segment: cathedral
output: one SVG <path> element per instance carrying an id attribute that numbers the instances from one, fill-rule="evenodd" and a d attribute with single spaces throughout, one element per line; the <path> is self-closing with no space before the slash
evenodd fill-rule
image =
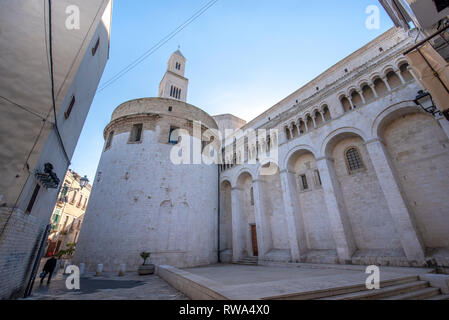
<path id="1" fill-rule="evenodd" d="M 185 76 L 186 59 L 179 50 L 173 53 L 159 87 L 159 97 L 132 100 L 117 106 L 104 132 L 105 143 L 93 186 L 74 260 L 75 264 L 83 263 L 91 270 L 103 263 L 105 271 L 117 271 L 121 264 L 134 271 L 141 262 L 140 252 L 151 252 L 151 264 L 190 267 L 221 263 L 253 262 L 261 264 L 298 262 L 398 266 L 435 266 L 449 272 L 449 170 L 449 123 L 445 118 L 426 113 L 413 102 L 420 89 L 403 54 L 413 43 L 413 37 L 401 28 L 392 28 L 341 61 L 248 123 L 230 114 L 211 116 L 199 108 L 187 103 L 188 80 Z M 206 149 L 204 136 L 211 132 L 206 140 L 221 145 L 212 151 L 220 161 L 212 162 L 175 163 L 176 147 L 183 143 Z M 255 132 L 254 139 L 241 132 Z"/>

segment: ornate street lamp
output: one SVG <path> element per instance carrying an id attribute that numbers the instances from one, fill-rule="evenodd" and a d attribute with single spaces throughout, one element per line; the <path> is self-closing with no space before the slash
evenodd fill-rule
<path id="1" fill-rule="evenodd" d="M 86 175 L 84 177 L 80 179 L 80 188 L 82 189 L 88 185 L 89 181 L 89 180 Z"/>
<path id="2" fill-rule="evenodd" d="M 59 198 L 58 201 L 66 203 L 68 202 L 67 195 L 70 192 L 75 191 L 79 191 L 81 190 L 88 185 L 89 181 L 89 180 L 86 175 L 85 177 L 80 178 L 80 183 L 79 181 L 80 187 L 81 188 L 73 188 L 66 184 L 62 187 L 61 193 Z M 74 175 L 75 180 L 76 179 L 76 175 Z"/>
<path id="3" fill-rule="evenodd" d="M 414 101 L 416 105 L 420 106 L 424 111 L 435 116 L 444 116 L 448 121 L 449 119 L 449 113 L 447 112 L 442 112 L 436 107 L 432 98 L 431 94 L 422 90 L 418 91 L 417 95 Z"/>

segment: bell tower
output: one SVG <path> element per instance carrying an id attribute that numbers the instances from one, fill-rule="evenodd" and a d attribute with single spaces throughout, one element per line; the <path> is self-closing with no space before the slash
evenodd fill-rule
<path id="1" fill-rule="evenodd" d="M 188 79 L 184 77 L 186 63 L 186 59 L 179 49 L 173 53 L 170 58 L 167 65 L 167 70 L 163 78 L 160 83 L 159 88 L 159 97 L 173 99 L 181 101 L 186 102 L 187 98 L 188 83 Z"/>

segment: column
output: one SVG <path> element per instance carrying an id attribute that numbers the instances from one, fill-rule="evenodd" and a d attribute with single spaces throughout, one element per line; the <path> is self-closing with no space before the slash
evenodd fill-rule
<path id="1" fill-rule="evenodd" d="M 359 91 L 357 91 L 360 96 L 362 100 L 363 104 L 366 104 L 366 102 L 365 98 L 363 94 L 363 93 L 362 89 L 359 93 Z"/>
<path id="2" fill-rule="evenodd" d="M 389 92 L 390 90 L 391 92 L 391 88 L 388 82 L 387 77 L 385 77 L 381 79 L 384 81 L 384 82 Z"/>
<path id="3" fill-rule="evenodd" d="M 293 261 L 301 261 L 301 258 L 305 256 L 307 249 L 304 224 L 297 193 L 296 183 L 294 174 L 286 170 L 280 172 L 283 200 L 286 220 L 288 231 L 291 255 Z"/>
<path id="4" fill-rule="evenodd" d="M 394 169 L 383 144 L 379 139 L 374 139 L 366 143 L 367 148 L 377 176 L 380 185 L 386 200 L 389 210 L 394 222 L 399 237 L 408 260 L 413 261 L 424 262 L 425 256 L 425 249 L 421 238 L 417 229 L 403 193 L 396 177 Z"/>
<path id="5" fill-rule="evenodd" d="M 406 82 L 402 75 L 400 70 L 398 69 L 399 70 L 394 70 L 394 71 L 400 79 L 402 83 L 403 84 L 407 83 Z"/>
<path id="6" fill-rule="evenodd" d="M 270 221 L 267 218 L 265 210 L 266 207 L 264 203 L 263 188 L 264 181 L 259 179 L 253 181 L 254 202 L 255 215 L 257 234 L 258 247 L 259 259 L 263 259 L 264 255 L 270 250 L 272 249 L 272 241 Z"/>
<path id="7" fill-rule="evenodd" d="M 316 123 L 315 116 L 312 117 L 314 128 L 316 128 Z"/>
<path id="8" fill-rule="evenodd" d="M 232 235 L 233 261 L 236 262 L 243 258 L 244 252 L 246 249 L 246 243 L 245 238 L 244 227 L 246 224 L 245 218 L 242 211 L 242 202 L 243 190 L 239 188 L 232 188 L 231 191 L 232 218 Z"/>
<path id="9" fill-rule="evenodd" d="M 352 97 L 349 97 L 348 100 L 350 102 L 351 110 L 353 110 L 355 108 L 352 100 Z"/>
<path id="10" fill-rule="evenodd" d="M 357 248 L 355 242 L 352 232 L 351 226 L 348 218 L 347 211 L 340 185 L 333 166 L 332 160 L 324 157 L 317 159 L 317 166 L 320 173 L 322 182 L 325 199 L 336 245 L 338 257 L 341 263 L 345 263 L 348 259 L 349 261 Z"/>
<path id="11" fill-rule="evenodd" d="M 369 85 L 372 90 L 375 97 L 376 98 L 378 98 L 379 97 L 377 92 L 375 88 L 375 85 L 373 84 L 371 84 Z"/>
<path id="12" fill-rule="evenodd" d="M 298 137 L 301 136 L 301 120 L 298 120 L 297 124 L 298 132 Z"/>
<path id="13" fill-rule="evenodd" d="M 320 112 L 321 117 L 323 121 L 323 123 L 326 121 L 324 115 L 324 113 L 322 112 Z"/>

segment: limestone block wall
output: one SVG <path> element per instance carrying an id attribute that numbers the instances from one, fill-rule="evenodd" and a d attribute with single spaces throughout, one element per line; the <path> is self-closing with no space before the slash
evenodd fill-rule
<path id="1" fill-rule="evenodd" d="M 290 254 L 284 261 L 298 261 L 409 266 L 439 266 L 446 271 L 449 260 L 449 227 L 447 201 L 448 179 L 447 175 L 449 123 L 425 113 L 413 101 L 420 88 L 411 75 L 402 53 L 413 41 L 400 31 L 392 29 L 345 59 L 246 125 L 241 129 L 277 129 L 279 134 L 278 159 L 264 159 L 278 165 L 281 179 L 280 189 L 274 178 L 261 177 L 260 171 L 264 161 L 253 164 L 232 161 L 233 154 L 226 156 L 227 162 L 221 166 L 220 182 L 232 185 L 231 208 L 226 214 L 232 216 L 233 260 L 238 260 L 249 253 L 237 249 L 248 247 L 248 240 L 235 235 L 248 228 L 248 222 L 243 218 L 247 204 L 241 201 L 251 189 L 255 192 L 255 219 L 260 261 L 271 261 L 276 235 L 280 229 L 287 237 Z M 264 144 L 268 136 L 259 137 L 253 146 L 245 144 L 245 155 L 262 159 L 272 153 L 265 153 Z M 356 148 L 361 164 L 357 169 L 350 169 L 347 152 Z M 229 145 L 235 137 L 228 137 L 226 141 Z M 275 217 L 276 224 L 265 217 Z M 237 147 L 244 142 L 237 141 Z"/>
<path id="2" fill-rule="evenodd" d="M 170 155 L 174 145 L 169 143 L 169 127 L 174 126 L 189 129 L 189 117 L 180 117 L 184 104 L 170 99 L 150 99 L 146 107 L 144 101 L 134 101 L 127 105 L 119 107 L 113 115 L 111 124 L 105 129 L 105 138 L 109 132 L 114 132 L 111 146 L 104 150 L 98 168 L 77 248 L 75 263 L 85 262 L 87 269 L 93 270 L 97 264 L 103 263 L 106 271 L 116 271 L 122 263 L 126 264 L 128 270 L 136 270 L 141 261 L 140 252 L 146 251 L 151 253 L 150 263 L 166 264 L 178 267 L 188 267 L 215 263 L 218 258 L 217 248 L 218 244 L 218 169 L 216 165 L 195 164 L 186 164 L 176 165 L 171 162 Z M 142 141 L 129 143 L 131 128 L 134 123 L 143 123 Z M 216 123 L 203 112 L 197 109 L 197 115 L 202 117 L 203 122 L 215 127 Z M 169 106 L 173 107 L 171 112 L 167 111 Z M 190 138 L 191 143 L 197 138 Z"/>
<path id="3" fill-rule="evenodd" d="M 9 210 L 2 208 L 0 218 L 0 230 L 4 231 L 0 239 L 0 299 L 13 299 L 22 297 L 24 292 L 24 287 L 26 286 L 32 266 L 36 257 L 36 252 L 44 233 L 48 221 L 39 219 L 35 217 L 31 217 L 19 211 L 14 212 L 12 216 Z"/>

